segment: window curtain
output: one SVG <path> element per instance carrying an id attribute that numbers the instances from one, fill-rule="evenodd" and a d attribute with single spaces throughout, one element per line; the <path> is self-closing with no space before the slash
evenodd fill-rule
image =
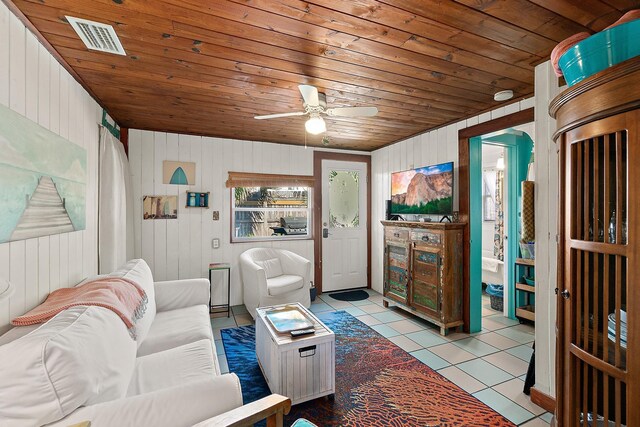
<path id="1" fill-rule="evenodd" d="M 100 125 L 99 164 L 98 237 L 99 269 L 100 275 L 113 271 L 133 256 L 133 201 L 129 163 L 122 144 L 104 127 Z"/>
<path id="2" fill-rule="evenodd" d="M 504 170 L 497 170 L 496 173 L 495 202 L 495 212 L 494 235 L 494 255 L 499 261 L 504 261 L 504 221 L 503 198 L 504 176 Z"/>

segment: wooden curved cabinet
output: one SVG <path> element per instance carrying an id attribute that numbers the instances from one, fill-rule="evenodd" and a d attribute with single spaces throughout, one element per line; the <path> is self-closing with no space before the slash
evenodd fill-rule
<path id="1" fill-rule="evenodd" d="M 382 221 L 384 228 L 384 306 L 393 303 L 399 307 L 440 327 L 441 335 L 446 335 L 448 329 L 463 325 L 463 275 L 462 264 L 463 258 L 462 239 L 465 224 L 455 223 L 431 223 L 400 221 Z"/>
<path id="2" fill-rule="evenodd" d="M 550 113 L 557 121 L 558 129 L 555 138 L 560 150 L 560 234 L 558 288 L 558 327 L 556 379 L 557 413 L 559 423 L 564 426 L 586 425 L 589 419 L 589 425 L 640 426 L 640 162 L 640 58 L 635 58 L 597 74 L 566 90 L 551 102 Z M 626 323 L 619 321 L 626 316 Z"/>

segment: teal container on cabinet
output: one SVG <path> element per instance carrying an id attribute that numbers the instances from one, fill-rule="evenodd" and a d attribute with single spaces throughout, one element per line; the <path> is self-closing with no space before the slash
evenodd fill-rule
<path id="1" fill-rule="evenodd" d="M 632 21 L 604 30 L 578 43 L 561 56 L 559 60 L 559 65 L 569 87 L 590 76 L 616 64 L 640 55 L 640 18 Z"/>

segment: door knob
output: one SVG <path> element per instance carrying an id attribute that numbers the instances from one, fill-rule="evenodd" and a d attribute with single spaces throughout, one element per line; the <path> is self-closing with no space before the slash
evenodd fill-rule
<path id="1" fill-rule="evenodd" d="M 562 297 L 566 300 L 568 300 L 570 297 L 570 292 L 566 289 L 560 293 Z"/>
<path id="2" fill-rule="evenodd" d="M 328 238 L 329 234 L 328 228 L 323 228 L 322 235 L 323 238 Z"/>

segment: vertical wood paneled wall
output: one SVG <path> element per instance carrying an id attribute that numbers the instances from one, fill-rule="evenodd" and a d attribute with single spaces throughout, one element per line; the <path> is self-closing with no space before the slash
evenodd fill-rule
<path id="1" fill-rule="evenodd" d="M 400 142 L 375 151 L 372 155 L 372 174 L 373 178 L 372 187 L 372 287 L 382 293 L 383 275 L 383 228 L 380 222 L 385 217 L 385 201 L 390 199 L 390 177 L 393 172 L 450 161 L 454 161 L 454 210 L 458 210 L 459 181 L 458 172 L 458 130 L 529 108 L 533 106 L 533 97 L 525 100 L 502 107 L 439 129 L 421 134 Z"/>
<path id="2" fill-rule="evenodd" d="M 536 389 L 551 396 L 555 396 L 555 362 L 556 348 L 555 344 L 556 334 L 555 330 L 556 320 L 556 298 L 555 291 L 558 267 L 557 262 L 557 253 L 558 208 L 559 202 L 558 187 L 559 183 L 558 148 L 552 138 L 556 128 L 555 120 L 549 116 L 548 107 L 551 100 L 565 88 L 558 85 L 558 80 L 553 71 L 550 61 L 536 66 L 535 72 L 535 80 L 536 100 L 535 104 L 536 146 L 535 150 L 536 158 L 535 166 L 536 182 L 535 188 L 536 248 L 536 373 Z"/>
<path id="3" fill-rule="evenodd" d="M 17 288 L 12 298 L 0 304 L 0 334 L 9 329 L 10 319 L 24 313 L 44 300 L 49 292 L 58 288 L 71 286 L 97 271 L 97 182 L 98 122 L 101 110 L 98 105 L 7 8 L 4 4 L 0 3 L 0 103 L 4 105 L 87 150 L 88 159 L 86 229 L 81 231 L 0 244 L 0 277 L 10 280 Z"/>
<path id="4" fill-rule="evenodd" d="M 225 187 L 228 171 L 313 175 L 313 149 L 296 146 L 135 130 L 129 130 L 129 156 L 133 179 L 135 231 L 135 255 L 146 260 L 150 266 L 156 280 L 169 280 L 185 278 L 208 277 L 208 264 L 212 262 L 228 262 L 232 265 L 231 288 L 231 301 L 233 305 L 242 304 L 242 286 L 238 264 L 239 254 L 251 247 L 273 247 L 289 249 L 313 261 L 313 240 L 240 243 L 230 243 L 230 190 Z M 142 198 L 146 195 L 175 195 L 179 196 L 177 220 L 142 220 Z M 167 185 L 162 183 L 163 159 L 196 162 L 196 183 L 192 186 Z M 187 191 L 210 191 L 210 209 L 185 208 Z M 214 303 L 223 303 L 226 299 L 226 277 L 221 273 L 214 273 L 212 290 Z M 221 245 L 217 250 L 212 248 L 212 238 L 219 238 Z M 220 211 L 219 221 L 212 220 L 212 211 Z"/>

